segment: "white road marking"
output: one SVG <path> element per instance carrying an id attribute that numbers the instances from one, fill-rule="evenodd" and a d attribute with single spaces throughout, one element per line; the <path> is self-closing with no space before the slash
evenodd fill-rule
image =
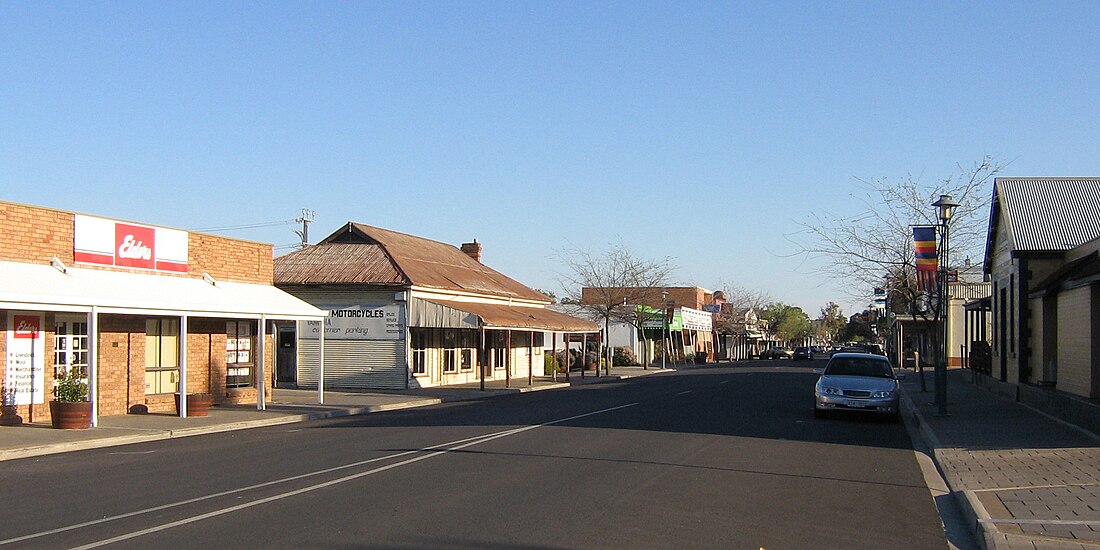
<path id="1" fill-rule="evenodd" d="M 692 390 L 688 390 L 677 393 L 677 396 L 692 393 Z"/>
<path id="2" fill-rule="evenodd" d="M 218 510 L 80 546 L 76 550 L 95 548 L 207 519 L 324 488 L 410 464 L 476 445 L 543 427 L 635 406 L 640 403 L 636 402 L 537 424 L 467 438 L 422 449 L 403 452 L 272 481 L 137 511 L 0 541 L 0 545 L 4 545 L 131 517 L 264 487 L 385 460 L 438 449 L 434 452 L 377 468 L 254 501 Z"/>
<path id="3" fill-rule="evenodd" d="M 728 380 L 724 380 L 719 383 L 721 384 L 726 384 L 730 381 Z"/>

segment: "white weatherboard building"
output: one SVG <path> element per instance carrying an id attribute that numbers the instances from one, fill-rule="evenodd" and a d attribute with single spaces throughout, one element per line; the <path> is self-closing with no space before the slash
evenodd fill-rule
<path id="1" fill-rule="evenodd" d="M 350 222 L 318 244 L 276 259 L 276 286 L 328 312 L 323 334 L 319 322 L 280 326 L 278 383 L 313 387 L 364 388 L 398 388 L 434 386 L 497 380 L 524 385 L 543 371 L 543 332 L 596 333 L 599 329 L 594 323 L 548 309 L 551 299 L 480 263 L 481 246 L 477 241 L 456 246 L 375 227 Z"/>

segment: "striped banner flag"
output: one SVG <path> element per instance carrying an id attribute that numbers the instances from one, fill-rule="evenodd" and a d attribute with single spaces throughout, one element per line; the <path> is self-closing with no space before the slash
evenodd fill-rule
<path id="1" fill-rule="evenodd" d="M 913 226 L 914 249 L 915 253 L 917 286 L 918 290 L 934 290 L 936 273 L 938 269 L 938 261 L 936 239 L 936 226 Z"/>

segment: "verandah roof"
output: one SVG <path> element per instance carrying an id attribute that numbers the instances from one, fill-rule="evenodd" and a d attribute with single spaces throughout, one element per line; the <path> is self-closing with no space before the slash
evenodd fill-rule
<path id="1" fill-rule="evenodd" d="M 327 313 L 270 285 L 218 281 L 213 284 L 205 280 L 191 277 L 165 276 L 72 267 L 67 267 L 64 272 L 50 265 L 0 261 L 0 309 L 88 312 L 94 305 L 101 313 L 181 315 L 234 318 L 305 319 L 316 320 L 326 317 Z"/>

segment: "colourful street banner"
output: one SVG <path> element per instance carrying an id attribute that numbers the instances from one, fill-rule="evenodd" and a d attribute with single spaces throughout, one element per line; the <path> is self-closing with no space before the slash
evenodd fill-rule
<path id="1" fill-rule="evenodd" d="M 936 239 L 936 226 L 913 226 L 913 234 L 917 281 L 917 289 L 922 290 L 931 290 L 935 284 L 935 275 L 938 268 L 938 261 Z"/>

